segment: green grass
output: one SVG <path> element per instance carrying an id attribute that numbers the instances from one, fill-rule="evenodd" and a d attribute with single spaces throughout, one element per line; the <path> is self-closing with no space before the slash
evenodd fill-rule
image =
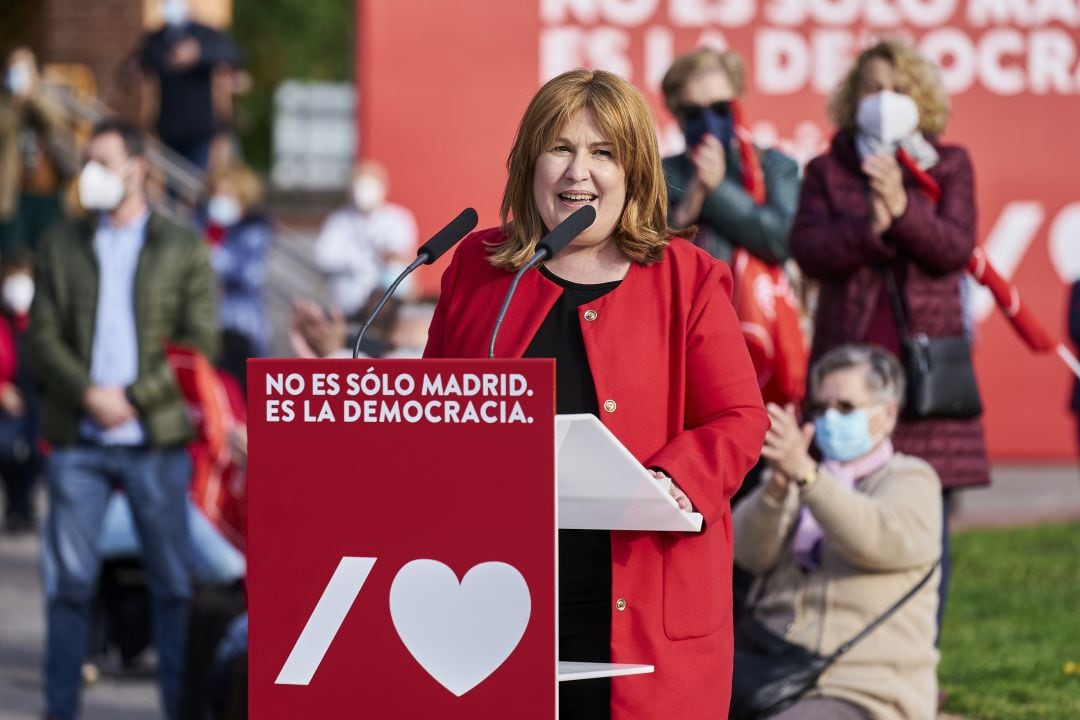
<path id="1" fill-rule="evenodd" d="M 1074 720 L 1080 717 L 1080 523 L 1016 529 L 967 531 L 953 538 L 953 577 L 942 640 L 942 655 L 939 677 L 948 697 L 945 710 L 979 720 Z"/>

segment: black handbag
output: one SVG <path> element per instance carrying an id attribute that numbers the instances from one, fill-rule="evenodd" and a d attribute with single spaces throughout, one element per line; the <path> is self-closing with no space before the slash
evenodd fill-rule
<path id="1" fill-rule="evenodd" d="M 822 673 L 905 604 L 914 594 L 926 584 L 940 563 L 939 561 L 903 596 L 856 635 L 842 644 L 830 655 L 824 656 L 789 641 L 771 632 L 748 612 L 736 626 L 735 639 L 734 668 L 729 720 L 758 720 L 779 712 L 794 703 L 815 686 Z"/>
<path id="2" fill-rule="evenodd" d="M 902 300 L 892 271 L 881 269 L 883 275 L 901 337 L 907 386 L 907 415 L 918 418 L 942 418 L 965 419 L 982 415 L 982 405 L 972 365 L 970 344 L 966 337 L 954 336 L 930 338 L 923 334 L 910 335 Z"/>

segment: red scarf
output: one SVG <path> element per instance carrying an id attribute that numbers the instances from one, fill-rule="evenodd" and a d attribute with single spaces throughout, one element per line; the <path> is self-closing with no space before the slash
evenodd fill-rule
<path id="1" fill-rule="evenodd" d="M 768 402 L 800 404 L 805 394 L 808 351 L 802 331 L 797 300 L 782 267 L 768 264 L 741 248 L 735 248 L 732 260 L 734 283 L 732 302 L 741 323 L 744 335 L 757 375 L 763 398 Z M 758 206 L 766 203 L 766 189 L 763 174 L 750 129 L 744 124 L 742 104 L 736 99 L 731 101 L 734 134 L 737 139 L 743 188 Z"/>

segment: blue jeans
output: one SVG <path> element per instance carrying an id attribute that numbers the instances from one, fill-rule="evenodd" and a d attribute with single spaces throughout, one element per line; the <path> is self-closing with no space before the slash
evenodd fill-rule
<path id="1" fill-rule="evenodd" d="M 47 607 L 47 631 L 45 665 L 45 691 L 48 714 L 67 720 L 77 717 L 81 684 L 81 667 L 88 650 L 92 603 L 96 594 L 101 561 L 99 541 L 111 487 L 118 485 L 130 500 L 136 528 L 139 534 L 152 604 L 153 634 L 158 656 L 158 675 L 166 718 L 178 717 L 191 586 L 190 543 L 185 501 L 192 467 L 185 449 L 158 450 L 141 447 L 103 446 L 79 446 L 55 449 L 49 459 L 46 474 L 49 498 L 49 514 L 45 527 L 44 558 Z"/>

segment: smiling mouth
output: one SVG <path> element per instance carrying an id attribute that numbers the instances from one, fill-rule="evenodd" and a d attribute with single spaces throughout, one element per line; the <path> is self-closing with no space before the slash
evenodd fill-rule
<path id="1" fill-rule="evenodd" d="M 559 193 L 558 196 L 563 201 L 574 204 L 586 204 L 597 199 L 597 195 L 590 193 L 573 193 L 568 192 L 564 193 Z"/>

